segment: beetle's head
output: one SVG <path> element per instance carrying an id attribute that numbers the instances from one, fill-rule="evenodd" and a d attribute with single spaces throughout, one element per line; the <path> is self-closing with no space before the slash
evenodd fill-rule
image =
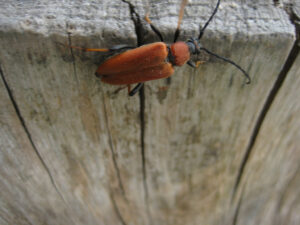
<path id="1" fill-rule="evenodd" d="M 190 54 L 193 55 L 199 54 L 200 52 L 200 50 L 202 46 L 197 38 L 191 38 L 187 40 L 186 43 L 188 45 Z"/>

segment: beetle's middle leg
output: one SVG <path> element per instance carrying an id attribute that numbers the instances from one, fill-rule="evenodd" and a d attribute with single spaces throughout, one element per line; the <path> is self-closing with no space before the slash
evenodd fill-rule
<path id="1" fill-rule="evenodd" d="M 127 85 L 128 95 L 130 96 L 134 96 L 142 87 L 144 83 L 138 83 L 131 91 L 131 85 L 129 84 Z M 117 93 L 127 87 L 125 86 L 121 87 L 120 87 L 113 92 L 113 94 L 117 94 Z"/>

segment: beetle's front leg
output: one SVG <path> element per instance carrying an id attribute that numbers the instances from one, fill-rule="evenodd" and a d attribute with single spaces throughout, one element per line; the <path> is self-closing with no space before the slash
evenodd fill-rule
<path id="1" fill-rule="evenodd" d="M 193 61 L 189 60 L 187 63 L 188 65 L 194 68 L 198 68 L 200 64 L 202 64 L 206 62 L 204 61 L 197 61 L 196 63 Z"/>

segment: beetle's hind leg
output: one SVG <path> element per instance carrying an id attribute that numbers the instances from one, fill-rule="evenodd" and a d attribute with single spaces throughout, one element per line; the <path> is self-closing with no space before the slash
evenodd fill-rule
<path id="1" fill-rule="evenodd" d="M 129 96 L 133 96 L 143 87 L 144 83 L 139 83 L 132 89 L 134 90 L 130 90 L 130 85 L 128 85 L 128 92 Z"/>
<path id="2" fill-rule="evenodd" d="M 128 94 L 130 97 L 135 95 L 142 87 L 144 83 L 138 83 L 131 91 L 131 85 L 129 84 L 126 86 L 120 87 L 116 89 L 113 93 L 114 94 L 120 93 L 118 92 L 120 91 L 127 87 L 128 91 Z"/>

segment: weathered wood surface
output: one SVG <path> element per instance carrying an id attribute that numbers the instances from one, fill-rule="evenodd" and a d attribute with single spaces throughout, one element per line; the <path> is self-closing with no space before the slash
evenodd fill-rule
<path id="1" fill-rule="evenodd" d="M 282 87 L 273 103 L 263 124 L 259 135 L 254 146 L 249 162 L 246 168 L 241 186 L 243 187 L 240 194 L 239 199 L 241 202 L 237 224 L 275 224 L 299 224 L 300 200 L 300 191 L 299 187 L 300 183 L 300 122 L 299 118 L 300 112 L 300 104 L 295 101 L 295 98 L 299 98 L 300 94 L 299 86 L 300 84 L 300 56 L 298 55 L 295 64 L 291 69 Z"/>
<path id="2" fill-rule="evenodd" d="M 289 53 L 299 51 L 299 47 L 295 47 L 295 31 L 284 8 L 288 2 L 277 5 L 270 1 L 222 1 L 219 11 L 202 40 L 203 45 L 221 55 L 229 57 L 248 70 L 252 78 L 252 85 L 245 85 L 242 75 L 231 66 L 212 58 L 198 69 L 177 68 L 169 87 L 164 80 L 148 82 L 145 89 L 145 160 L 146 176 L 142 173 L 140 103 L 138 95 L 129 99 L 125 90 L 115 93 L 116 87 L 103 84 L 94 76 L 97 64 L 105 58 L 95 54 L 73 51 L 58 44 L 71 42 L 77 46 L 104 47 L 122 43 L 135 45 L 135 34 L 126 5 L 115 0 L 96 2 L 68 1 L 56 2 L 42 1 L 38 3 L 7 1 L 0 2 L 0 45 L 1 84 L 0 91 L 0 224 L 196 224 L 299 224 L 299 150 L 299 108 L 299 56 L 293 63 L 286 63 Z M 134 1 L 142 16 L 150 6 L 153 22 L 159 26 L 167 41 L 171 41 L 176 23 L 180 1 Z M 211 1 L 192 1 L 187 7 L 182 26 L 182 40 L 194 35 L 209 16 L 214 5 Z M 270 91 L 276 89 L 278 75 L 286 77 L 267 109 L 252 146 L 249 150 L 259 120 L 270 98 Z M 157 40 L 148 28 L 147 41 Z M 67 31 L 72 33 L 69 41 Z"/>

